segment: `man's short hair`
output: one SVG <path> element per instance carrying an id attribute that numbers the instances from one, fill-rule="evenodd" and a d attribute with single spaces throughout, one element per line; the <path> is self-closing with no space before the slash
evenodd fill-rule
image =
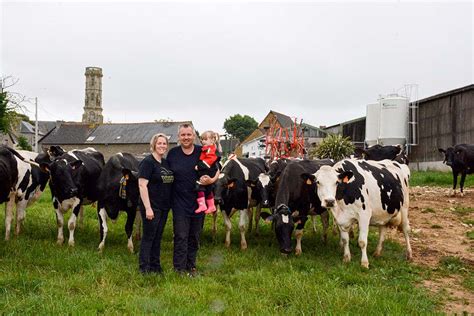
<path id="1" fill-rule="evenodd" d="M 196 135 L 196 132 L 192 124 L 187 122 L 185 123 L 181 123 L 178 127 L 178 136 L 180 131 L 183 128 L 191 128 L 194 135 Z"/>

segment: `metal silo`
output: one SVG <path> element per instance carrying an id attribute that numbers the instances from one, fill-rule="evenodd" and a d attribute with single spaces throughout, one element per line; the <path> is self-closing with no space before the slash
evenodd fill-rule
<path id="1" fill-rule="evenodd" d="M 372 146 L 378 143 L 379 134 L 380 130 L 380 103 L 374 103 L 372 104 L 368 104 L 366 108 L 366 131 L 365 142 L 368 147 Z"/>
<path id="2" fill-rule="evenodd" d="M 398 144 L 405 145 L 408 134 L 408 128 L 409 102 L 408 98 L 400 96 L 396 94 L 391 94 L 379 100 L 380 108 L 380 116 L 379 141 L 380 145 L 394 145 Z"/>

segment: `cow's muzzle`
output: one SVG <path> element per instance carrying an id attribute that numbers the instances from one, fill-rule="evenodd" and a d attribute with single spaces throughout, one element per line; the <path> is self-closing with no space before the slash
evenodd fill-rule
<path id="1" fill-rule="evenodd" d="M 327 208 L 334 207 L 335 203 L 335 199 L 333 198 L 328 198 L 324 200 L 324 205 L 321 206 L 325 207 L 329 207 Z"/>

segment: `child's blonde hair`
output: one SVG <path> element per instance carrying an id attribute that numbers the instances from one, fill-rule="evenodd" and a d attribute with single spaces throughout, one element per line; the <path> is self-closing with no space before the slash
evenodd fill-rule
<path id="1" fill-rule="evenodd" d="M 220 142 L 220 135 L 216 132 L 214 132 L 210 130 L 203 132 L 200 137 L 201 140 L 207 139 L 213 141 L 214 144 L 216 144 L 218 152 L 222 152 L 222 148 Z"/>

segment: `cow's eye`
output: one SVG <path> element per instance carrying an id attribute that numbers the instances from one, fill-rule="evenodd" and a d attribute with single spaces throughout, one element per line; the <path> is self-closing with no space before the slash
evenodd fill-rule
<path id="1" fill-rule="evenodd" d="M 316 184 L 319 185 L 321 183 L 318 181 L 316 181 Z"/>

